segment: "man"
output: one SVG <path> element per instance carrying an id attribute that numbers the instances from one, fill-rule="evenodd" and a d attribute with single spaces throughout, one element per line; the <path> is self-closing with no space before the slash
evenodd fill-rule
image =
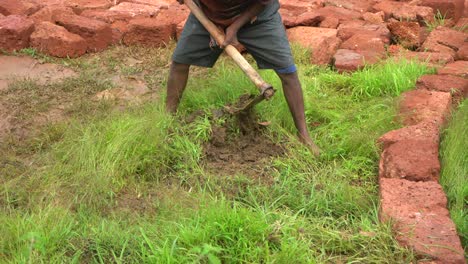
<path id="1" fill-rule="evenodd" d="M 224 30 L 226 35 L 224 43 L 220 43 L 220 48 L 213 48 L 214 42 L 202 24 L 191 13 L 186 23 L 173 55 L 173 60 L 168 78 L 166 108 L 170 112 L 175 113 L 187 83 L 190 65 L 206 67 L 212 67 L 222 52 L 222 48 L 230 44 L 236 44 L 240 42 L 255 59 L 260 69 L 274 69 L 281 80 L 285 97 L 297 129 L 300 141 L 307 145 L 315 155 L 319 155 L 319 150 L 310 137 L 307 129 L 304 110 L 303 94 L 287 37 L 279 12 L 279 0 L 198 0 L 199 6 L 208 18 Z M 177 0 L 182 4 L 184 0 Z"/>

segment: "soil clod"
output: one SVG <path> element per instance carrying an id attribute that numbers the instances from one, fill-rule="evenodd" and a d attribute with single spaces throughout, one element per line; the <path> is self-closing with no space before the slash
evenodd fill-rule
<path id="1" fill-rule="evenodd" d="M 234 176 L 239 174 L 263 181 L 271 181 L 271 173 L 272 168 L 271 163 L 272 158 L 281 156 L 285 153 L 285 149 L 280 144 L 273 141 L 266 132 L 265 127 L 260 125 L 254 112 L 250 111 L 242 112 L 234 116 L 229 116 L 226 121 L 222 126 L 216 125 L 212 126 L 211 140 L 205 144 L 204 149 L 206 169 L 210 172 L 219 175 L 225 175 Z M 240 100 L 242 100 L 247 97 L 241 97 Z"/>

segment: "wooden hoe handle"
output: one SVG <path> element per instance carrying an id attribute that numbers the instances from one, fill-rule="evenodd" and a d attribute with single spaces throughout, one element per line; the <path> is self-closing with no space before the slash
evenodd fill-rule
<path id="1" fill-rule="evenodd" d="M 265 99 L 271 98 L 274 94 L 274 90 L 272 86 L 264 81 L 258 73 L 246 60 L 234 46 L 228 44 L 224 50 L 235 62 L 257 87 L 263 95 Z M 193 2 L 193 0 L 184 0 L 185 4 L 215 40 L 218 44 L 222 44 L 224 42 L 225 36 L 223 32 L 211 21 L 208 19 L 198 5 Z"/>

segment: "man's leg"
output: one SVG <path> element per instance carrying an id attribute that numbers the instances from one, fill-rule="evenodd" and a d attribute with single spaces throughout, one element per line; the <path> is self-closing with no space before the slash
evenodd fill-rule
<path id="1" fill-rule="evenodd" d="M 298 131 L 298 136 L 301 141 L 309 147 L 313 154 L 317 156 L 320 154 L 320 150 L 310 137 L 307 127 L 306 122 L 305 115 L 303 94 L 300 82 L 296 71 L 292 73 L 277 73 L 281 80 L 284 93 L 287 102 L 294 121 L 296 127 Z"/>
<path id="2" fill-rule="evenodd" d="M 186 64 L 176 63 L 178 62 L 173 61 L 171 65 L 168 79 L 167 88 L 166 106 L 166 110 L 171 113 L 175 113 L 179 104 L 181 98 L 185 89 L 187 82 L 189 73 L 190 65 Z"/>
<path id="3" fill-rule="evenodd" d="M 209 45 L 210 41 L 210 35 L 199 21 L 195 18 L 194 14 L 190 14 L 179 39 L 173 55 L 168 80 L 167 87 L 166 110 L 172 113 L 176 112 L 181 98 L 187 83 L 190 65 L 193 65 L 205 67 L 212 67 L 222 52 L 220 49 L 211 49 Z"/>
<path id="4" fill-rule="evenodd" d="M 240 43 L 244 45 L 249 53 L 253 55 L 260 69 L 274 69 L 282 81 L 283 90 L 298 133 L 299 138 L 315 155 L 319 155 L 319 148 L 315 145 L 310 137 L 308 132 L 305 118 L 303 97 L 301 85 L 297 75 L 296 68 L 285 29 L 280 15 L 276 12 L 275 14 L 267 19 L 259 20 L 250 25 L 242 27 L 238 34 L 238 39 Z"/>

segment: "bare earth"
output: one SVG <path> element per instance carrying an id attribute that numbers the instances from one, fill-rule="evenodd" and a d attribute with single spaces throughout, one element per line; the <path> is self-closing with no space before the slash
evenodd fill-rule
<path id="1" fill-rule="evenodd" d="M 28 57 L 6 56 L 0 56 L 0 91 L 7 89 L 9 83 L 18 79 L 31 79 L 36 81 L 40 84 L 45 84 L 62 80 L 68 77 L 76 76 L 75 72 L 60 65 L 48 63 L 42 63 L 38 60 Z"/>
<path id="2" fill-rule="evenodd" d="M 5 56 L 0 56 L 0 92 L 6 92 L 10 83 L 19 80 L 31 80 L 41 85 L 48 84 L 52 82 L 57 82 L 69 77 L 73 77 L 77 75 L 73 70 L 64 67 L 60 65 L 48 63 L 42 63 L 38 60 L 29 57 Z M 7 134 L 16 127 L 14 119 L 12 115 L 13 109 L 9 109 L 7 104 L 3 101 L 7 99 L 3 96 L 0 99 L 0 140 Z M 57 115 L 57 111 L 52 111 L 51 116 Z"/>

